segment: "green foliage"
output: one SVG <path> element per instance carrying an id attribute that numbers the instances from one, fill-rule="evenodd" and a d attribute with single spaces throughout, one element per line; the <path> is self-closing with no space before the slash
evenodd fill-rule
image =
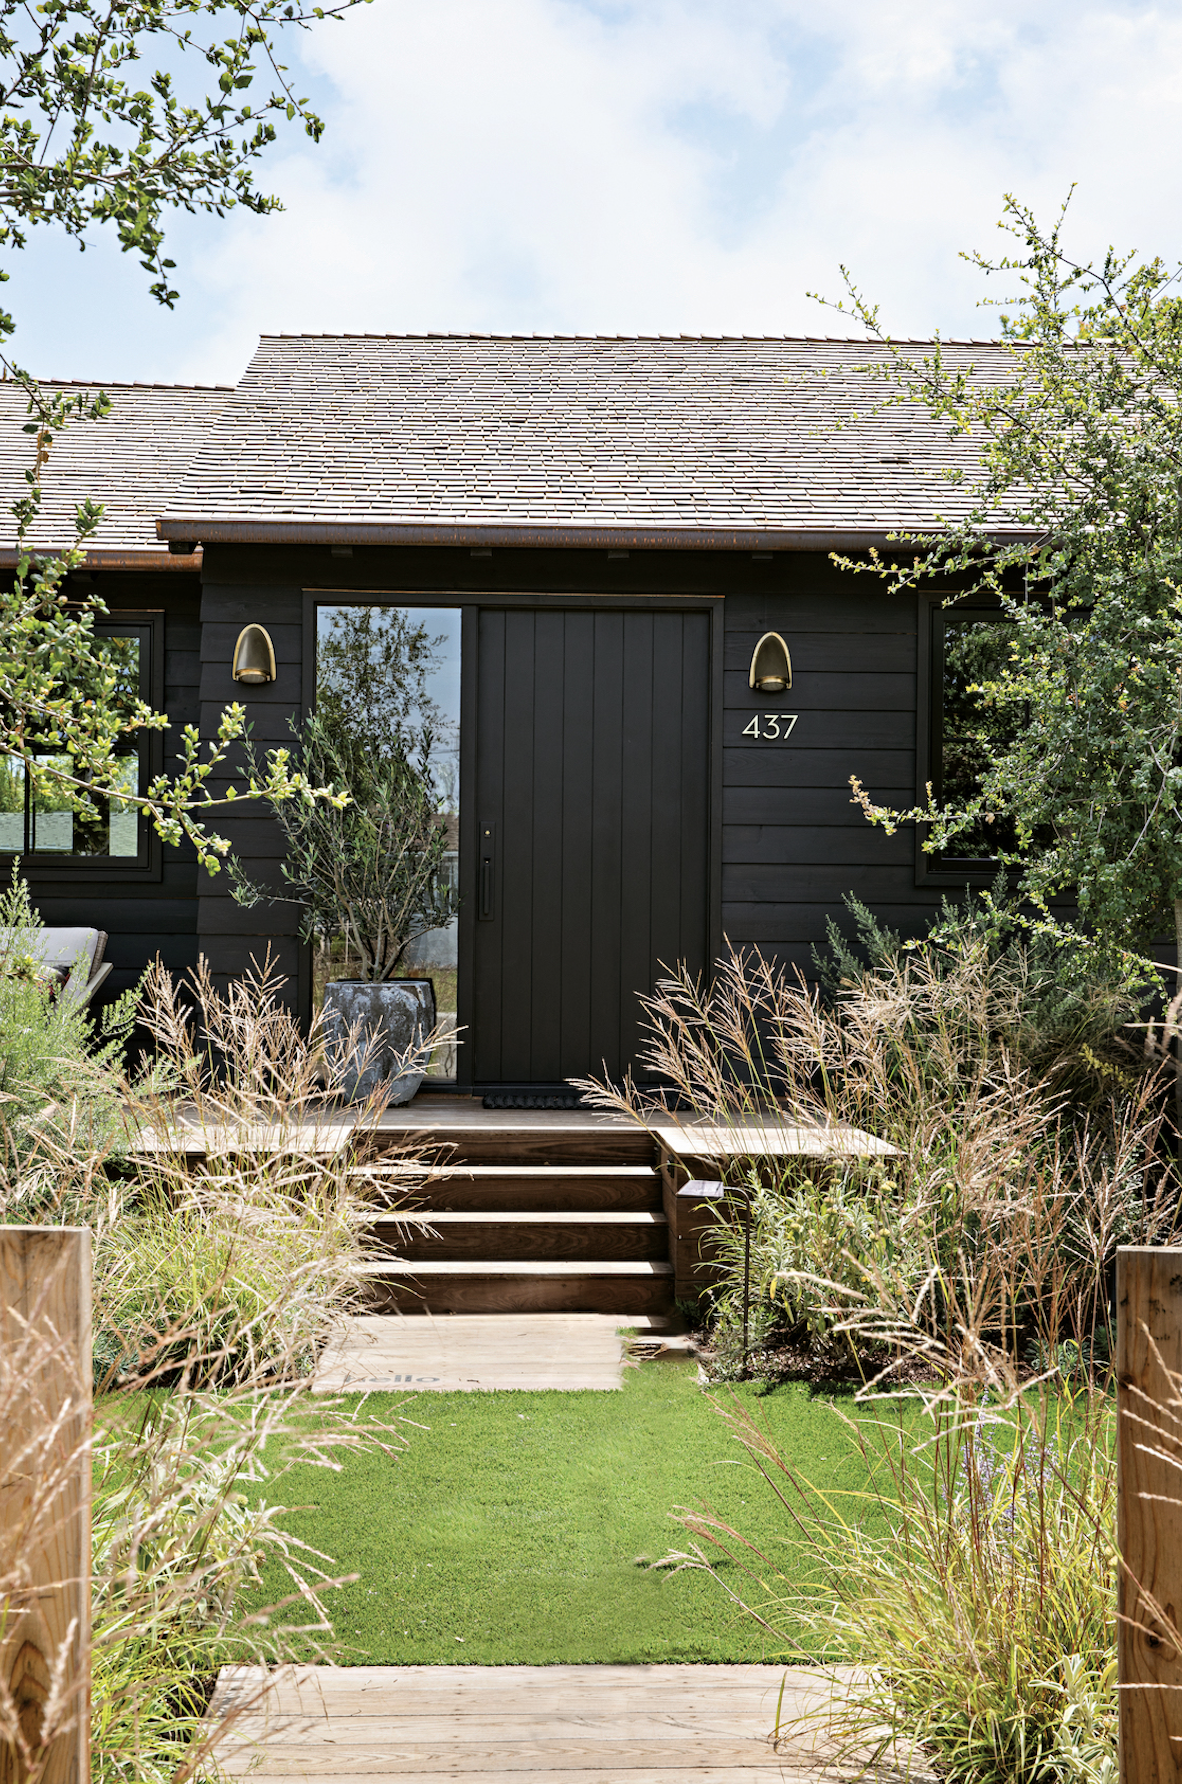
<path id="1" fill-rule="evenodd" d="M 945 911 L 930 941 L 911 950 L 861 913 L 869 965 L 839 940 L 832 997 L 787 976 L 752 949 L 719 961 L 710 987 L 681 970 L 646 1000 L 642 1063 L 664 1091 L 585 1085 L 592 1100 L 629 1113 L 651 1127 L 686 1118 L 668 1108 L 668 1089 L 682 1112 L 723 1125 L 809 1125 L 836 1133 L 829 1157 L 812 1162 L 757 1152 L 722 1164 L 719 1174 L 755 1196 L 751 1279 L 760 1339 L 777 1326 L 796 1343 L 833 1344 L 888 1375 L 915 1360 L 946 1380 L 970 1374 L 980 1387 L 1011 1391 L 1024 1373 L 1031 1344 L 1080 1343 L 1106 1321 L 1109 1271 L 1117 1244 L 1169 1242 L 1179 1222 L 1177 1179 L 1155 1154 L 1162 1115 L 1155 1078 L 1130 1066 L 1114 1079 L 1097 1052 L 1106 1020 L 1128 1011 L 1127 989 L 1096 977 L 1058 982 L 1050 968 L 1039 998 L 1029 996 L 1033 969 L 1024 945 L 994 946 L 970 909 Z M 733 1357 L 743 1278 L 742 1227 L 732 1209 L 719 1236 L 725 1274 L 718 1300 L 723 1360 Z M 865 1135 L 894 1149 L 877 1156 Z"/>
<path id="2" fill-rule="evenodd" d="M 430 761 L 431 733 L 422 733 L 418 761 L 393 737 L 386 754 L 378 754 L 364 734 L 354 733 L 331 707 L 327 716 L 319 710 L 305 721 L 300 736 L 300 760 L 305 777 L 313 782 L 322 777 L 349 790 L 349 803 L 303 802 L 277 806 L 276 815 L 288 843 L 282 870 L 292 900 L 303 905 L 302 936 L 326 944 L 342 933 L 349 951 L 361 961 L 363 979 L 384 980 L 393 977 L 410 941 L 448 923 L 458 908 L 458 898 L 445 871 L 444 858 L 450 843 L 448 818 L 441 808 Z M 231 868 L 235 898 L 251 906 L 276 894 L 251 882 L 235 864 Z"/>
<path id="3" fill-rule="evenodd" d="M 827 1362 L 848 1365 L 851 1350 L 845 1334 L 851 1306 L 859 1303 L 875 1274 L 894 1273 L 918 1289 L 929 1263 L 926 1226 L 917 1219 L 918 1211 L 889 1172 L 869 1170 L 817 1177 L 802 1171 L 782 1171 L 767 1185 L 753 1171 L 746 1186 L 751 1206 L 749 1335 L 754 1350 L 787 1334 Z M 715 1245 L 724 1280 L 711 1298 L 713 1374 L 730 1377 L 742 1368 L 740 1336 L 747 1259 L 743 1211 L 735 1207 L 716 1229 Z"/>
<path id="4" fill-rule="evenodd" d="M 157 775 L 143 791 L 128 785 L 127 757 L 141 733 L 168 729 L 169 719 L 129 690 L 109 641 L 95 636 L 95 622 L 108 613 L 97 594 L 79 601 L 66 583 L 69 570 L 82 560 L 79 550 L 36 563 L 23 556 L 11 588 L 0 589 L 0 741 L 10 782 L 17 762 L 34 778 L 42 804 L 56 794 L 69 805 L 94 813 L 97 801 L 115 799 L 143 810 L 165 842 L 193 841 L 203 867 L 216 873 L 230 844 L 206 828 L 204 815 L 245 798 L 338 805 L 347 797 L 328 786 L 314 786 L 291 766 L 291 752 L 282 748 L 268 752 L 263 764 L 252 761 L 250 774 L 218 796 L 211 788 L 211 776 L 228 768 L 231 747 L 248 736 L 245 707 L 235 702 L 222 711 L 215 740 L 202 746 L 197 726 L 184 726 L 177 769 Z"/>
<path id="5" fill-rule="evenodd" d="M 787 1570 L 766 1541 L 756 1551 L 716 1516 L 688 1514 L 682 1520 L 695 1542 L 689 1558 L 731 1580 L 737 1565 L 754 1578 L 746 1589 L 746 1608 L 771 1633 L 806 1630 L 801 1649 L 856 1668 L 838 1679 L 824 1728 L 845 1754 L 923 1757 L 954 1784 L 1117 1784 L 1115 1461 L 1113 1411 L 1104 1399 L 1064 1397 L 1044 1402 L 1027 1397 L 1007 1410 L 982 1405 L 935 1413 L 918 1437 L 901 1422 L 847 1423 L 848 1438 L 871 1484 L 859 1493 L 834 1493 L 808 1477 L 751 1418 L 734 1420 L 736 1431 L 813 1565 Z"/>
<path id="6" fill-rule="evenodd" d="M 203 1395 L 182 1387 L 166 1395 L 111 1394 L 98 1401 L 94 1445 L 91 1753 L 95 1784 L 184 1784 L 185 1779 L 219 1780 L 225 1776 L 217 1748 L 227 1729 L 227 1705 L 210 1712 L 207 1699 L 220 1666 L 238 1663 L 263 1669 L 229 1708 L 229 1716 L 251 1708 L 266 1690 L 267 1670 L 299 1650 L 322 1659 L 332 1652 L 332 1625 L 325 1593 L 333 1584 L 324 1555 L 311 1549 L 290 1528 L 290 1514 L 271 1495 L 296 1462 L 314 1470 L 338 1468 L 345 1457 L 376 1450 L 388 1457 L 404 1443 L 396 1428 L 333 1403 L 320 1405 L 314 1433 L 308 1431 L 297 1392 L 252 1380 L 236 1394 Z M 279 1602 L 248 1602 L 268 1563 Z"/>
<path id="7" fill-rule="evenodd" d="M 0 0 L 0 247 L 22 249 L 32 228 L 52 223 L 84 246 L 90 228 L 113 224 L 123 251 L 138 254 L 156 300 L 171 307 L 179 295 L 169 282 L 175 264 L 163 254 L 165 216 L 174 209 L 223 215 L 237 204 L 261 214 L 280 207 L 254 186 L 254 164 L 276 138 L 276 120 L 301 118 L 309 135 L 318 140 L 322 122 L 290 86 L 278 49 L 283 33 L 346 12 L 357 0 L 304 8 L 292 0 L 63 0 L 35 9 Z M 111 410 L 107 396 L 47 391 L 0 350 L 0 374 L 25 391 L 31 450 L 25 492 L 12 507 L 20 556 L 12 586 L 0 591 L 0 749 L 37 779 L 42 799 L 54 793 L 89 810 L 112 796 L 140 807 L 167 843 L 189 838 L 206 870 L 217 872 L 229 843 L 206 828 L 208 811 L 244 795 L 282 801 L 331 796 L 331 789 L 312 789 L 289 771 L 287 751 L 274 751 L 248 784 L 215 799 L 209 779 L 246 731 L 245 710 L 235 702 L 222 714 L 217 739 L 203 756 L 196 727 L 185 726 L 176 773 L 158 775 L 147 789 L 127 788 L 127 746 L 146 731 L 165 729 L 169 721 L 120 684 L 109 646 L 94 637 L 94 620 L 108 611 L 98 595 L 67 598 L 66 581 L 101 522 L 102 508 L 87 500 L 77 510 L 72 548 L 39 561 L 25 547 L 41 503 L 42 480 L 56 436 L 74 419 L 100 419 Z M 154 52 L 171 64 L 136 80 L 143 57 Z M 14 334 L 12 316 L 0 311 L 0 348 Z M 260 70 L 265 70 L 271 90 L 250 96 Z M 11 788 L 0 781 L 0 809 L 12 810 Z"/>
<path id="8" fill-rule="evenodd" d="M 853 937 L 848 939 L 833 917 L 826 918 L 827 949 L 812 951 L 819 981 L 835 1008 L 846 992 L 870 986 L 874 974 L 907 975 L 909 964 L 921 961 L 924 975 L 948 984 L 949 996 L 937 1002 L 916 1001 L 907 1027 L 918 1042 L 924 1023 L 960 1022 L 968 1050 L 989 1057 L 1003 1053 L 1014 1068 L 1048 1081 L 1057 1094 L 1068 1096 L 1071 1110 L 1085 1117 L 1110 1101 L 1115 1084 L 1132 1088 L 1146 1064 L 1133 1045 L 1134 1026 L 1150 1002 L 1155 982 L 1138 964 L 1100 960 L 1094 951 L 1030 923 L 1011 895 L 1002 869 L 989 893 L 966 892 L 958 904 L 945 893 L 924 938 L 905 940 L 877 920 L 867 906 L 851 894 L 842 901 L 853 920 Z M 946 1062 L 937 1031 L 932 1034 L 934 1068 L 941 1072 Z M 954 989 L 968 962 L 973 966 L 975 988 Z"/>
<path id="9" fill-rule="evenodd" d="M 29 899 L 28 889 L 14 868 L 9 887 L 0 897 L 0 1134 L 4 1151 L 0 1161 L 0 1193 L 19 1179 L 22 1188 L 8 1215 L 34 1221 L 44 1200 L 52 1195 L 53 1168 L 47 1163 L 47 1150 L 61 1145 L 84 1155 L 124 1150 L 129 1137 L 118 1076 L 135 1016 L 136 989 L 129 992 L 102 1011 L 97 1038 L 88 1009 L 61 995 L 61 986 L 37 958 L 36 943 L 43 926 Z"/>
<path id="10" fill-rule="evenodd" d="M 972 434 L 980 443 L 980 469 L 966 480 L 972 498 L 967 520 L 936 535 L 901 535 L 897 561 L 875 554 L 845 567 L 883 575 L 898 589 L 933 578 L 990 593 L 1009 622 L 1009 660 L 981 664 L 974 692 L 990 743 L 972 759 L 980 789 L 953 784 L 945 798 L 901 814 L 879 806 L 853 781 L 867 817 L 889 829 L 912 820 L 926 825 L 925 848 L 939 854 L 991 831 L 997 858 L 1018 870 L 1022 892 L 1056 934 L 1066 928 L 1047 908 L 1052 896 L 1071 894 L 1084 930 L 1111 951 L 1139 951 L 1165 926 L 1182 891 L 1182 508 L 1177 468 L 1182 445 L 1182 347 L 1172 275 L 1159 259 L 1140 265 L 1110 249 L 1101 264 L 1076 263 L 1062 245 L 1063 217 L 1046 232 L 1027 209 L 1007 198 L 1005 223 L 1021 250 L 997 261 L 969 256 L 983 272 L 1017 280 L 1021 295 L 1000 322 L 1010 361 L 1005 376 L 983 380 L 936 348 L 920 359 L 882 335 L 876 312 L 850 285 L 851 309 L 885 344 L 881 375 L 895 400 L 919 403 L 954 435 Z M 999 523 L 1019 536 L 999 544 Z"/>
<path id="11" fill-rule="evenodd" d="M 196 1381 L 254 1379 L 271 1367 L 280 1373 L 310 1374 L 331 1324 L 355 1304 L 359 1291 L 363 1233 L 371 1212 L 342 1167 L 220 1155 L 182 1171 L 173 1166 L 140 1173 L 125 1195 L 114 1184 L 108 1188 L 108 1219 L 96 1257 L 96 1376 L 101 1380 L 144 1371 L 169 1378 L 183 1369 Z"/>
<path id="12" fill-rule="evenodd" d="M 77 1105 L 76 1072 L 88 1096 L 119 1112 L 121 1147 L 102 1146 L 101 1123 L 39 1117 L 8 1143 L 9 1168 L 0 1189 L 0 1220 L 89 1226 L 93 1241 L 93 1367 L 96 1389 L 92 1763 L 98 1784 L 176 1784 L 221 1776 L 213 1750 L 231 1720 L 265 1694 L 269 1668 L 299 1653 L 325 1659 L 333 1652 L 332 1620 L 323 1594 L 332 1583 L 329 1558 L 301 1543 L 273 1498 L 276 1482 L 294 1462 L 335 1470 L 342 1456 L 376 1449 L 387 1459 L 402 1444 L 396 1425 L 318 1395 L 313 1419 L 303 1414 L 302 1395 L 328 1332 L 355 1303 L 364 1267 L 371 1186 L 364 1171 L 373 1106 L 361 1112 L 354 1144 L 317 1146 L 317 1122 L 329 1099 L 318 1081 L 318 1036 L 303 1037 L 271 970 L 218 994 L 205 970 L 181 988 L 158 965 L 149 975 L 139 1013 L 157 1049 L 153 1075 L 132 1086 L 110 1058 L 52 1061 Z M 0 1529 L 0 1626 L 24 1588 L 23 1549 L 30 1541 L 52 1554 L 63 1458 L 58 1426 L 47 1418 L 18 1461 L 30 1485 L 26 1525 L 10 1519 Z M 0 1430 L 27 1424 L 28 1383 L 42 1381 L 50 1341 L 74 1373 L 79 1360 L 34 1321 L 5 1352 L 0 1378 Z M 36 925 L 18 884 L 0 913 L 15 918 L 13 959 L 28 964 Z M 258 1670 L 233 1702 L 206 1706 L 218 1668 L 238 1661 Z M 12 979 L 43 1025 L 54 1010 L 34 974 Z M 82 1709 L 64 1695 L 40 1731 L 46 1743 Z M 267 1562 L 279 1602 L 259 1600 L 256 1589 Z M 36 1754 L 24 1754 L 24 1772 L 37 1776 Z"/>
<path id="13" fill-rule="evenodd" d="M 95 224 L 113 224 L 123 251 L 135 253 L 153 278 L 152 295 L 171 307 L 178 295 L 168 282 L 174 263 L 163 257 L 163 218 L 171 208 L 222 215 L 237 204 L 260 214 L 280 208 L 278 200 L 260 193 L 253 184 L 253 164 L 276 138 L 275 120 L 300 118 L 315 141 L 324 126 L 291 88 L 277 53 L 278 37 L 289 27 L 343 14 L 349 5 L 301 7 L 290 0 L 165 0 L 164 4 L 107 5 L 75 0 L 29 14 L 14 0 L 0 4 L 0 66 L 3 70 L 3 118 L 0 124 L 0 152 L 6 172 L 0 188 L 0 246 L 23 248 L 30 228 L 52 223 L 82 244 Z M 138 65 L 153 51 L 174 63 L 143 78 Z M 270 92 L 250 94 L 261 67 L 272 81 Z M 194 76 L 188 98 L 180 91 L 185 73 Z M 6 317 L 0 333 L 12 332 Z"/>

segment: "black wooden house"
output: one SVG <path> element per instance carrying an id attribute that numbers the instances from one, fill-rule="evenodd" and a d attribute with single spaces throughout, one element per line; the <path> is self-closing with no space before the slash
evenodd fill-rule
<path id="1" fill-rule="evenodd" d="M 987 861 L 929 862 L 911 829 L 889 836 L 868 826 L 849 795 L 854 774 L 883 802 L 906 804 L 941 774 L 943 590 L 894 595 L 881 580 L 838 568 L 830 553 L 861 553 L 899 528 L 933 526 L 965 499 L 943 474 L 967 450 L 916 408 L 883 405 L 872 344 L 790 339 L 286 336 L 265 338 L 237 389 L 111 387 L 112 416 L 68 430 L 52 455 L 40 545 L 65 543 L 71 506 L 85 494 L 107 503 L 107 517 L 78 579 L 109 603 L 111 630 L 138 637 L 143 688 L 173 719 L 212 732 L 226 702 L 245 698 L 259 745 L 292 741 L 289 726 L 315 699 L 317 641 L 329 615 L 368 604 L 423 612 L 454 644 L 458 764 L 458 1019 L 467 1032 L 456 1066 L 460 1087 L 546 1087 L 603 1064 L 617 1074 L 634 1053 L 636 993 L 650 988 L 662 960 L 706 968 L 729 938 L 804 967 L 850 891 L 899 928 L 915 932 L 942 893 L 990 875 Z M 155 955 L 181 970 L 203 955 L 224 980 L 272 947 L 306 1011 L 312 974 L 293 905 L 240 906 L 226 881 L 133 824 L 81 839 L 51 813 L 0 813 L 4 861 L 18 851 L 46 921 L 105 928 L 118 991 Z M 218 822 L 252 876 L 277 882 L 281 838 L 266 814 L 239 809 Z M 235 645 L 245 625 L 264 626 L 275 649 L 275 679 L 249 689 L 231 677 Z M 21 470 L 20 397 L 6 386 L 3 448 L 13 485 Z M 988 343 L 946 349 L 988 373 L 1003 363 Z M 790 658 L 791 682 L 775 666 L 781 640 Z"/>

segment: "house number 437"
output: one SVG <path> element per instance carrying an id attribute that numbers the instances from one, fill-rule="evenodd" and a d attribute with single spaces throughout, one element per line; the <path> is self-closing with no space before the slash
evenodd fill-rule
<path id="1" fill-rule="evenodd" d="M 789 737 L 797 722 L 798 714 L 768 713 L 755 713 L 748 724 L 744 726 L 742 734 L 758 740 L 785 741 Z"/>

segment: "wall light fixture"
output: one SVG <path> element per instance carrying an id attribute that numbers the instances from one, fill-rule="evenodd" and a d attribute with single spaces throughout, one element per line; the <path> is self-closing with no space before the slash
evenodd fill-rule
<path id="1" fill-rule="evenodd" d="M 778 694 L 792 687 L 792 666 L 788 645 L 777 632 L 768 632 L 759 640 L 752 655 L 749 676 L 749 687 L 754 691 L 770 694 Z"/>
<path id="2" fill-rule="evenodd" d="M 249 624 L 241 630 L 236 643 L 233 658 L 232 677 L 235 681 L 250 684 L 272 683 L 276 678 L 276 664 L 273 643 L 265 628 L 257 624 Z"/>

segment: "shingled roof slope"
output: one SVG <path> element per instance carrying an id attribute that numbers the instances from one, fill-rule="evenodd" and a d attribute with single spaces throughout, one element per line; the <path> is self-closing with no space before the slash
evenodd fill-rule
<path id="1" fill-rule="evenodd" d="M 232 394 L 229 388 L 44 381 L 44 390 L 89 395 L 104 389 L 112 401 L 110 414 L 98 421 L 75 420 L 57 434 L 43 478 L 42 513 L 29 538 L 32 546 L 44 552 L 72 545 L 74 510 L 87 498 L 104 504 L 105 514 L 87 552 L 90 564 L 113 566 L 157 562 L 168 568 L 187 567 L 170 559 L 156 532 L 155 519 L 173 498 L 179 478 L 203 442 L 209 426 Z M 32 464 L 33 440 L 21 430 L 28 418 L 26 397 L 20 386 L 0 379 L 0 563 L 14 563 L 17 553 L 11 506 L 27 489 L 23 472 Z"/>
<path id="2" fill-rule="evenodd" d="M 279 335 L 263 337 L 251 364 L 162 513 L 161 535 L 177 540 L 509 542 L 804 545 L 875 536 L 896 527 L 930 527 L 964 509 L 967 498 L 941 475 L 949 464 L 971 465 L 974 447 L 913 405 L 882 407 L 885 387 L 873 375 L 885 352 L 874 342 L 776 338 Z M 946 345 L 946 357 L 991 381 L 1012 377 L 1012 355 L 996 342 Z"/>

